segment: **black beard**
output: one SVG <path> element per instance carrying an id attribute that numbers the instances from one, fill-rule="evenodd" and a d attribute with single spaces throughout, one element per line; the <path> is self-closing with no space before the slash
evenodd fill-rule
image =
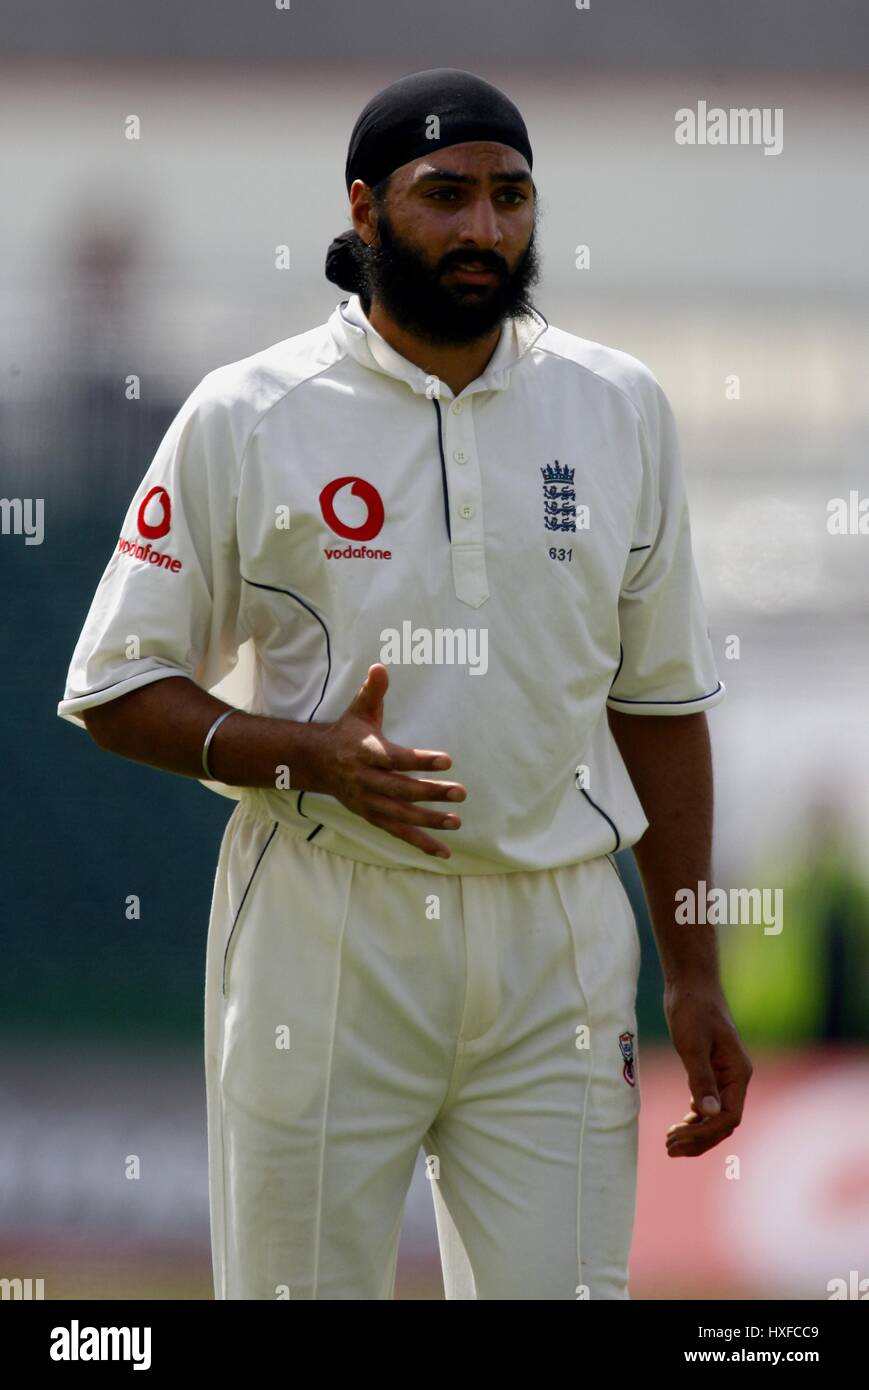
<path id="1" fill-rule="evenodd" d="M 540 265 L 536 242 L 536 221 L 527 249 L 513 272 L 499 253 L 468 248 L 447 253 L 433 269 L 413 247 L 396 238 L 388 217 L 381 211 L 378 217 L 379 246 L 368 246 L 358 237 L 351 242 L 360 280 L 359 296 L 367 316 L 370 312 L 372 298 L 376 298 L 399 327 L 436 345 L 460 347 L 483 338 L 505 319 L 519 318 L 533 309 L 527 292 L 540 278 Z M 498 275 L 496 283 L 473 286 L 444 280 L 445 271 L 464 261 L 475 261 Z"/>

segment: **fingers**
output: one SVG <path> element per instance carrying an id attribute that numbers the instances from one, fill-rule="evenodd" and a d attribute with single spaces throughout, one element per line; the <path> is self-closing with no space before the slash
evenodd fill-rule
<path id="1" fill-rule="evenodd" d="M 692 1100 L 692 1109 L 702 1116 L 715 1116 L 720 1113 L 721 1107 L 718 1082 L 711 1062 L 708 1048 L 693 1046 L 689 1049 L 683 1047 L 681 1053 L 686 1068 Z"/>
<path id="2" fill-rule="evenodd" d="M 692 1127 L 688 1124 L 677 1126 L 667 1133 L 666 1140 L 667 1153 L 669 1157 L 698 1156 L 714 1147 L 732 1134 L 736 1127 L 733 1123 L 725 1124 L 719 1120 L 695 1117 L 698 1123 Z"/>
<path id="3" fill-rule="evenodd" d="M 723 1043 L 716 1038 L 710 1047 L 708 1040 L 692 1037 L 690 1044 L 683 1043 L 679 1050 L 686 1069 L 691 1095 L 691 1108 L 681 1124 L 670 1126 L 665 1141 L 669 1157 L 696 1156 L 707 1151 L 729 1136 L 740 1123 L 745 1092 L 750 1072 L 742 1066 L 742 1054 L 736 1035 Z"/>
<path id="4" fill-rule="evenodd" d="M 747 1081 L 743 1082 L 734 1082 L 720 1088 L 721 1110 L 717 1116 L 700 1115 L 693 1100 L 692 1108 L 683 1118 L 683 1122 L 670 1126 L 665 1139 L 668 1157 L 698 1156 L 714 1147 L 732 1134 L 741 1121 Z"/>
<path id="5" fill-rule="evenodd" d="M 363 804 L 357 808 L 369 822 L 431 856 L 450 858 L 452 853 L 444 842 L 426 834 L 421 826 L 450 831 L 461 828 L 461 818 L 456 814 L 415 804 L 425 801 L 464 801 L 468 793 L 463 784 L 410 776 L 392 769 L 399 767 L 409 770 L 440 770 L 451 765 L 450 755 L 437 750 L 409 749 L 390 744 L 385 746 L 391 768 L 371 764 L 360 771 L 358 785 Z"/>
<path id="6" fill-rule="evenodd" d="M 697 1114 L 697 1112 L 692 1109 L 684 1115 L 682 1121 L 674 1124 L 670 1126 L 667 1132 L 668 1134 L 687 1124 L 692 1124 L 698 1122 L 702 1117 Z"/>
<path id="7" fill-rule="evenodd" d="M 417 825 L 450 830 L 460 828 L 461 820 L 457 814 L 413 805 L 377 794 L 369 794 L 366 798 L 366 804 L 371 811 L 383 818 L 406 825 Z"/>
<path id="8" fill-rule="evenodd" d="M 372 793 L 387 797 L 395 797 L 405 801 L 464 801 L 467 795 L 466 787 L 460 783 L 425 779 L 402 775 L 380 767 L 370 766 L 360 774 L 360 783 Z"/>
<path id="9" fill-rule="evenodd" d="M 355 695 L 349 707 L 354 713 L 379 722 L 383 699 L 388 688 L 388 675 L 385 665 L 376 662 L 369 669 L 364 682 Z"/>
<path id="10" fill-rule="evenodd" d="M 327 752 L 322 761 L 324 786 L 328 793 L 365 820 L 430 855 L 448 858 L 452 855 L 447 845 L 424 832 L 423 826 L 450 831 L 461 827 L 461 818 L 443 811 L 414 805 L 426 801 L 464 801 L 468 793 L 463 784 L 408 775 L 424 772 L 444 771 L 453 765 L 450 755 L 442 750 L 406 748 L 382 737 L 383 699 L 388 686 L 388 674 L 383 663 L 370 665 L 366 678 L 342 717 L 329 727 Z"/>
<path id="11" fill-rule="evenodd" d="M 396 744 L 385 742 L 385 748 L 390 757 L 390 764 L 393 769 L 399 771 L 416 771 L 445 770 L 453 764 L 449 754 L 440 750 L 423 750 L 406 748 Z"/>
<path id="12" fill-rule="evenodd" d="M 455 814 L 408 804 L 382 796 L 369 794 L 366 801 L 366 818 L 373 824 L 417 847 L 431 855 L 444 858 L 452 857 L 448 847 L 442 842 L 414 827 L 423 826 L 446 830 L 460 829 L 461 819 Z"/>
<path id="13" fill-rule="evenodd" d="M 449 849 L 444 843 L 433 838 L 420 829 L 410 825 L 406 825 L 396 820 L 374 815 L 366 817 L 372 824 L 418 848 L 428 855 L 445 858 L 451 858 L 451 853 Z"/>
<path id="14" fill-rule="evenodd" d="M 407 748 L 390 742 L 379 733 L 371 733 L 362 740 L 368 766 L 380 768 L 385 771 L 402 772 L 439 771 L 448 769 L 453 764 L 450 755 L 442 750 L 424 750 Z M 449 784 L 435 783 L 440 786 Z"/>

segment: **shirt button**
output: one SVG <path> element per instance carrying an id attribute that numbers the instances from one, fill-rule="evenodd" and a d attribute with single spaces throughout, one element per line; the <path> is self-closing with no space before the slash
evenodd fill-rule
<path id="1" fill-rule="evenodd" d="M 461 516 L 466 519 L 470 519 L 474 513 L 474 509 L 472 505 L 467 503 L 461 505 L 460 512 Z"/>
<path id="2" fill-rule="evenodd" d="M 459 449 L 454 452 L 453 456 L 455 461 L 460 464 L 463 464 L 467 462 L 468 454 L 463 450 Z"/>
<path id="3" fill-rule="evenodd" d="M 463 403 L 457 399 L 451 406 L 452 413 L 457 415 L 461 413 L 463 407 Z"/>

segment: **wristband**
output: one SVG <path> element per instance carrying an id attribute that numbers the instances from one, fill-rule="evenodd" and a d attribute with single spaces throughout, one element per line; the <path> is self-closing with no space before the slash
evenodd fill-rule
<path id="1" fill-rule="evenodd" d="M 214 780 L 208 764 L 208 751 L 212 740 L 220 724 L 230 715 L 238 711 L 234 708 L 222 712 L 213 723 L 206 734 L 202 750 L 202 764 L 207 780 Z"/>

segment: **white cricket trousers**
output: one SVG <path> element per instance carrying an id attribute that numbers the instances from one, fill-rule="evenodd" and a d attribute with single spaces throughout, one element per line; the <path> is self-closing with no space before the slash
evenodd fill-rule
<path id="1" fill-rule="evenodd" d="M 205 1039 L 212 1250 L 216 1299 L 392 1300 L 402 1214 L 420 1144 L 428 1157 L 446 1299 L 560 1300 L 628 1298 L 627 1265 L 634 1218 L 639 1097 L 635 1003 L 641 950 L 633 910 L 613 861 L 607 856 L 552 870 L 458 876 L 420 869 L 382 867 L 329 852 L 294 827 L 262 820 L 241 802 L 227 824 L 217 869 L 207 951 Z"/>

